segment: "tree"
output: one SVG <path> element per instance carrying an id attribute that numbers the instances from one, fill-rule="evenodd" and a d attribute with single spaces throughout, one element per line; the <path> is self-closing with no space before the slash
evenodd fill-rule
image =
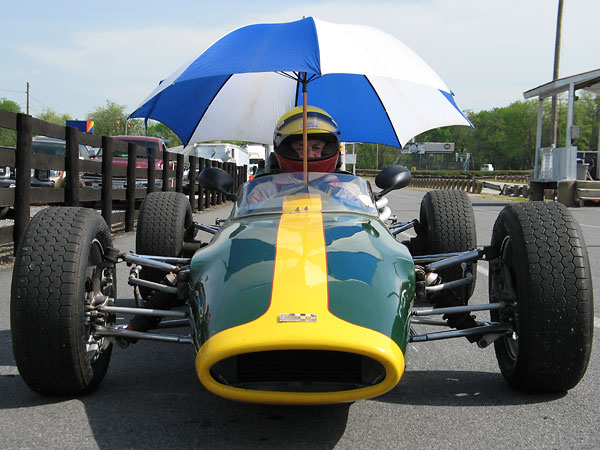
<path id="1" fill-rule="evenodd" d="M 127 120 L 127 116 L 124 105 L 120 105 L 114 102 L 107 100 L 105 105 L 97 108 L 88 114 L 88 120 L 94 120 L 94 134 L 106 136 L 124 135 L 141 136 L 147 135 L 161 138 L 169 141 L 169 146 L 181 145 L 181 142 L 174 132 L 163 124 L 152 120 L 149 121 L 147 130 L 143 119 L 133 119 Z"/>
<path id="2" fill-rule="evenodd" d="M 45 107 L 40 115 L 36 116 L 39 119 L 53 124 L 65 126 L 67 120 L 72 120 L 72 117 L 68 114 L 60 114 L 50 108 Z"/>
<path id="3" fill-rule="evenodd" d="M 0 145 L 14 147 L 16 147 L 16 131 L 7 129 L 3 128 L 0 128 Z M 19 105 L 15 102 L 4 98 L 0 98 L 0 109 L 8 111 L 15 113 L 20 113 L 21 109 Z"/>
<path id="4" fill-rule="evenodd" d="M 125 105 L 120 105 L 107 99 L 105 106 L 97 108 L 88 114 L 87 120 L 94 120 L 94 134 L 106 136 L 112 136 L 121 134 L 125 134 L 125 120 L 127 116 L 125 112 Z"/>
<path id="5" fill-rule="evenodd" d="M 159 122 L 156 122 L 148 126 L 148 135 L 151 136 L 159 137 L 166 141 L 169 141 L 168 146 L 171 147 L 182 145 L 182 143 L 178 136 L 169 128 L 165 125 Z"/>

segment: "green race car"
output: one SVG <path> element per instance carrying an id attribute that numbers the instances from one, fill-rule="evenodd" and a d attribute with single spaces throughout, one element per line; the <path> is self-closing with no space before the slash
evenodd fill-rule
<path id="1" fill-rule="evenodd" d="M 418 219 L 399 223 L 391 213 L 384 194 L 410 184 L 410 172 L 400 165 L 381 170 L 374 182 L 382 191 L 373 193 L 369 181 L 346 173 L 289 173 L 261 175 L 243 185 L 238 193 L 231 193 L 232 176 L 216 168 L 205 169 L 198 178 L 202 187 L 220 192 L 235 202 L 229 218 L 214 225 L 195 224 L 187 197 L 174 191 L 148 194 L 139 212 L 135 253 L 123 253 L 113 247 L 110 231 L 100 214 L 85 208 L 46 208 L 32 219 L 19 246 L 14 267 L 11 300 L 11 328 L 14 353 L 20 375 L 33 390 L 46 394 L 78 395 L 94 390 L 105 376 L 114 343 L 124 348 L 140 339 L 190 344 L 196 349 L 195 367 L 201 383 L 214 394 L 237 401 L 277 404 L 329 404 L 375 397 L 394 388 L 403 375 L 408 344 L 461 337 L 484 347 L 494 343 L 499 366 L 509 385 L 524 391 L 565 391 L 575 386 L 585 373 L 591 351 L 593 324 L 593 300 L 589 260 L 579 225 L 564 206 L 550 202 L 532 202 L 505 206 L 495 222 L 491 244 L 477 249 L 473 211 L 468 196 L 463 191 L 435 190 L 424 195 Z M 477 261 L 489 262 L 489 304 L 468 304 L 475 286 Z M 128 263 L 136 305 L 126 305 L 116 296 L 116 264 Z M 198 229 L 214 234 L 208 244 L 195 240 Z M 417 236 L 401 243 L 395 237 L 412 228 Z M 489 311 L 490 320 L 476 320 L 476 311 Z M 186 335 L 164 330 L 184 326 L 190 330 Z M 122 316 L 134 316 L 128 324 Z"/>

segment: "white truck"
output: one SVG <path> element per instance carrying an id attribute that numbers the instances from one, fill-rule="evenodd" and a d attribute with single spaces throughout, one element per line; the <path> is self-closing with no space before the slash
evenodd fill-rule
<path id="1" fill-rule="evenodd" d="M 232 162 L 239 166 L 244 166 L 249 164 L 249 155 L 247 150 L 243 147 L 231 144 L 224 143 L 208 144 L 199 144 L 193 144 L 193 150 L 187 155 L 191 154 L 205 159 L 216 160 L 224 162 Z"/>
<path id="2" fill-rule="evenodd" d="M 196 143 L 183 146 L 172 147 L 168 149 L 171 153 L 176 153 L 183 154 L 185 167 L 184 174 L 184 183 L 187 183 L 189 174 L 189 156 L 191 155 L 206 159 L 224 162 L 234 163 L 238 166 L 247 166 L 249 163 L 249 156 L 246 148 L 231 144 L 225 143 L 213 143 L 209 144 L 203 143 Z M 248 168 L 248 176 L 252 172 Z"/>
<path id="3" fill-rule="evenodd" d="M 264 168 L 264 164 L 266 155 L 266 151 L 265 146 L 261 145 L 245 145 L 244 147 L 248 153 L 249 159 L 248 174 L 254 175 L 259 168 L 260 167 Z"/>

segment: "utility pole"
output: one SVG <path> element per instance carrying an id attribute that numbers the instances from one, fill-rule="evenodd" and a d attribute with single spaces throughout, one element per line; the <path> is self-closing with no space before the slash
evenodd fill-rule
<path id="1" fill-rule="evenodd" d="M 554 61 L 553 80 L 558 79 L 559 75 L 560 49 L 562 20 L 563 4 L 563 0 L 559 0 L 558 5 L 558 10 L 556 32 L 555 48 Z M 558 120 L 557 105 L 557 97 L 552 95 L 551 115 L 552 133 L 553 139 L 552 143 L 555 148 L 557 147 Z"/>
<path id="2" fill-rule="evenodd" d="M 30 85 L 28 81 L 26 84 L 26 114 L 29 115 L 30 113 L 30 106 L 29 108 L 30 102 Z"/>

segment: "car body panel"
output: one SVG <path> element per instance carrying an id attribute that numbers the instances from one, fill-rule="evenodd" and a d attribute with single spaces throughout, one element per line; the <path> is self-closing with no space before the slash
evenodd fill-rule
<path id="1" fill-rule="evenodd" d="M 229 219 L 209 245 L 197 251 L 190 266 L 190 286 L 193 338 L 197 350 L 196 367 L 200 380 L 212 392 L 235 400 L 265 403 L 311 404 L 350 401 L 382 394 L 397 384 L 404 370 L 404 354 L 408 340 L 409 316 L 415 293 L 414 264 L 406 247 L 395 240 L 369 204 L 364 207 L 362 213 L 355 213 L 348 198 L 342 199 L 317 189 L 305 189 L 298 182 L 291 195 L 289 183 L 283 183 L 281 193 L 262 202 L 262 207 L 249 208 L 242 195 Z M 384 375 L 372 383 L 357 383 L 356 387 L 295 391 L 279 386 L 267 389 L 245 388 L 219 381 L 214 368 L 227 358 L 276 351 L 328 351 L 362 356 L 382 368 Z M 244 188 L 248 193 L 257 185 L 285 178 L 281 176 L 268 180 L 250 181 Z M 346 181 L 352 178 L 345 177 L 333 181 Z M 366 189 L 356 196 L 369 193 Z"/>

